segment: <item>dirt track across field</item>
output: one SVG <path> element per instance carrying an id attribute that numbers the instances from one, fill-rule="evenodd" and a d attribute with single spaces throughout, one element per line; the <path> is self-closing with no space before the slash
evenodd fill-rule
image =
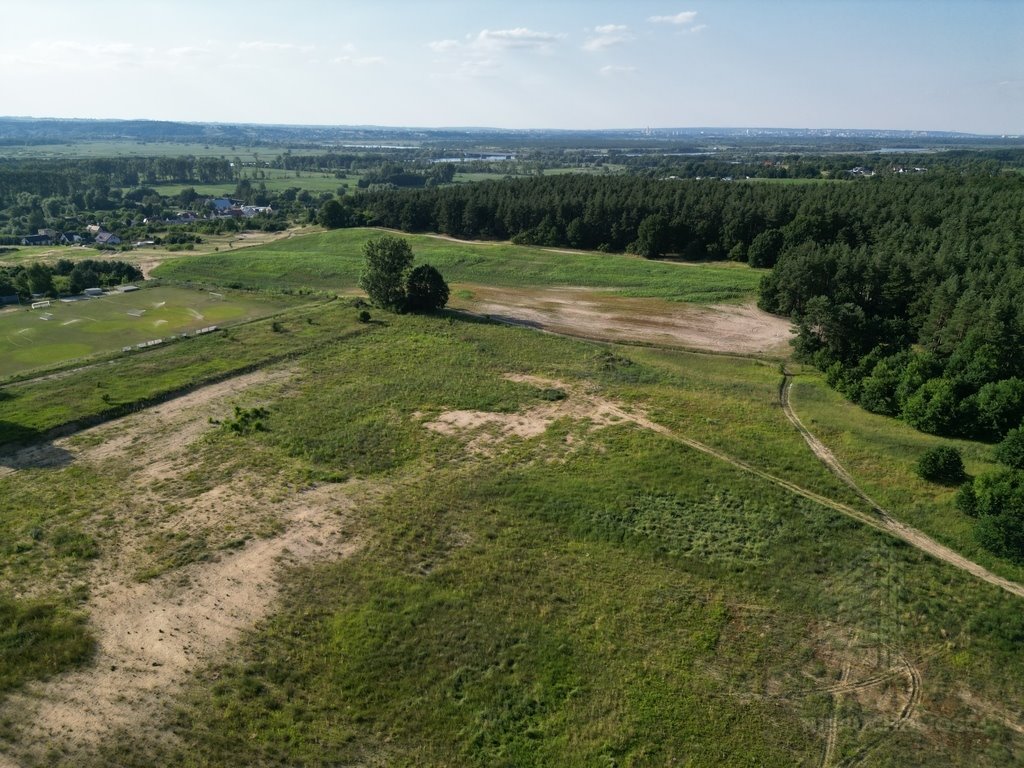
<path id="1" fill-rule="evenodd" d="M 584 397 L 589 401 L 585 409 L 599 413 L 605 423 L 628 422 L 663 435 L 674 441 L 711 456 L 787 490 L 902 540 L 914 547 L 975 577 L 1024 598 L 1024 586 L 999 576 L 936 541 L 922 532 L 897 520 L 864 494 L 827 448 L 809 432 L 796 415 L 788 401 L 792 380 L 788 375 L 780 388 L 780 399 L 786 414 L 808 442 L 815 454 L 871 506 L 872 512 L 868 513 L 810 490 L 760 469 L 701 442 L 679 434 L 637 412 L 610 401 L 587 396 L 564 382 L 533 377 L 518 377 L 538 386 L 557 387 L 571 393 L 574 398 Z M 503 419 L 502 415 L 477 413 L 471 419 L 467 412 L 453 412 L 443 415 L 429 427 L 442 432 L 442 425 L 462 424 L 469 430 L 488 422 Z"/>
<path id="2" fill-rule="evenodd" d="M 1024 586 L 999 576 L 936 541 L 924 533 L 896 519 L 862 490 L 828 448 L 806 428 L 793 409 L 791 404 L 792 376 L 787 374 L 780 388 L 780 402 L 787 417 L 799 431 L 815 455 L 841 480 L 846 484 L 871 507 L 872 514 L 867 514 L 840 504 L 834 507 L 866 524 L 890 534 L 936 558 L 1017 596 L 1024 597 Z"/>

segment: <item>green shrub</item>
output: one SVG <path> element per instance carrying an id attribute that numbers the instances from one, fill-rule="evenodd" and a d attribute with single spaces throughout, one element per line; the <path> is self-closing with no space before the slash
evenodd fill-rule
<path id="1" fill-rule="evenodd" d="M 258 407 L 245 409 L 235 405 L 233 418 L 226 420 L 223 425 L 227 430 L 239 435 L 243 435 L 267 431 L 263 419 L 270 415 L 266 408 Z"/>
<path id="2" fill-rule="evenodd" d="M 1017 469 L 1024 469 L 1024 429 L 1010 429 L 1006 436 L 996 448 L 996 457 L 998 461 L 1010 467 Z"/>
<path id="3" fill-rule="evenodd" d="M 978 542 L 989 551 L 1017 562 L 1024 562 L 1024 470 L 1005 470 L 980 476 L 969 485 L 965 485 L 958 494 L 957 505 L 964 513 L 977 518 L 974 534 Z"/>
<path id="4" fill-rule="evenodd" d="M 918 475 L 924 479 L 932 482 L 951 485 L 955 485 L 965 479 L 966 475 L 961 454 L 958 449 L 948 446 L 939 446 L 928 450 L 918 460 L 917 469 Z"/>

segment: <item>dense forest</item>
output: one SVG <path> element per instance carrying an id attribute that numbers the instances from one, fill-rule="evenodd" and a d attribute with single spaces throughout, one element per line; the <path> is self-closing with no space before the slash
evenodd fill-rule
<path id="1" fill-rule="evenodd" d="M 763 280 L 759 304 L 766 310 L 791 317 L 798 324 L 797 353 L 827 371 L 832 384 L 871 411 L 898 416 L 926 432 L 996 440 L 1021 423 L 1024 412 L 1024 357 L 1014 354 L 1024 338 L 1024 175 L 957 171 L 896 175 L 799 185 L 568 175 L 409 191 L 382 191 L 341 201 L 352 210 L 349 219 L 412 231 L 436 231 L 459 237 L 509 239 L 521 243 L 636 253 L 648 257 L 675 255 L 688 259 L 734 259 L 773 269 Z"/>

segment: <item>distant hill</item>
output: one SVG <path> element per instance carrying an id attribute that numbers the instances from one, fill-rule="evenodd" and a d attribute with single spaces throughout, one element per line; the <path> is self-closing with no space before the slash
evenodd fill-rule
<path id="1" fill-rule="evenodd" d="M 694 127 L 684 128 L 581 130 L 529 129 L 514 130 L 479 127 L 422 128 L 414 127 L 281 125 L 234 123 L 197 123 L 151 120 L 71 119 L 19 117 L 0 117 L 0 146 L 109 141 L 199 143 L 224 145 L 329 146 L 391 143 L 445 145 L 453 144 L 592 146 L 597 147 L 682 145 L 683 150 L 718 139 L 734 146 L 753 145 L 786 145 L 794 147 L 827 147 L 837 150 L 954 146 L 1003 143 L 1007 138 L 938 131 L 835 129 L 729 128 Z M 1019 143 L 1019 137 L 1012 137 L 1010 143 Z"/>

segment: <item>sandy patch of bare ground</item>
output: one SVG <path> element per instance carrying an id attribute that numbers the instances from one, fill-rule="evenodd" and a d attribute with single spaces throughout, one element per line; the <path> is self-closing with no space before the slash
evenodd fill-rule
<path id="1" fill-rule="evenodd" d="M 565 395 L 564 399 L 544 404 L 517 413 L 501 413 L 466 410 L 446 411 L 424 424 L 427 429 L 442 434 L 468 436 L 467 451 L 478 454 L 491 454 L 495 446 L 511 437 L 528 438 L 542 435 L 555 420 L 566 418 L 590 421 L 593 430 L 618 423 L 635 420 L 637 416 L 625 412 L 619 405 L 564 382 L 525 375 L 509 374 L 506 379 L 522 383 L 528 383 L 542 389 L 559 390 Z"/>
<path id="2" fill-rule="evenodd" d="M 16 455 L 7 470 L 67 462 L 87 463 L 122 462 L 129 466 L 125 490 L 133 490 L 132 501 L 116 512 L 115 538 L 106 544 L 89 577 L 90 597 L 85 607 L 99 648 L 90 666 L 32 686 L 7 699 L 0 714 L 14 721 L 22 754 L 4 759 L 38 760 L 48 748 L 74 750 L 92 745 L 119 728 L 137 728 L 158 720 L 163 707 L 192 671 L 218 657 L 237 636 L 273 609 L 282 567 L 347 556 L 360 545 L 349 525 L 355 486 L 329 484 L 313 488 L 289 489 L 271 479 L 237 474 L 218 485 L 198 491 L 178 484 L 196 459 L 190 448 L 209 430 L 218 428 L 209 419 L 228 415 L 234 402 L 266 402 L 290 387 L 296 372 L 284 370 L 249 374 L 206 387 L 143 412 L 104 424 L 42 448 L 29 448 Z M 167 560 L 167 540 L 194 546 L 198 555 L 179 564 Z"/>
<path id="3" fill-rule="evenodd" d="M 60 466 L 77 460 L 93 463 L 116 456 L 140 469 L 151 466 L 151 473 L 158 474 L 160 466 L 178 455 L 209 427 L 209 419 L 223 417 L 229 399 L 258 386 L 281 385 L 294 377 L 294 371 L 269 371 L 261 370 L 225 380 L 199 389 L 152 408 L 98 425 L 52 442 L 36 444 L 15 452 L 0 455 L 0 478 L 22 469 Z"/>
<path id="4" fill-rule="evenodd" d="M 470 300 L 454 298 L 450 305 L 502 321 L 595 340 L 637 342 L 704 351 L 783 358 L 788 357 L 793 330 L 789 321 L 762 311 L 752 304 L 701 305 L 671 302 L 658 299 L 622 297 L 609 292 L 580 288 L 497 288 L 473 285 L 469 287 L 474 297 Z"/>
<path id="5" fill-rule="evenodd" d="M 163 262 L 174 259 L 211 253 L 216 250 L 227 251 L 264 244 L 290 238 L 303 233 L 309 228 L 292 228 L 279 232 L 266 232 L 255 230 L 216 236 L 204 236 L 204 243 L 198 245 L 191 251 L 170 252 L 163 249 L 153 249 L 147 248 L 139 249 L 130 254 L 128 258 L 134 261 L 142 272 L 145 279 L 150 279 L 152 271 Z M 123 259 L 126 255 L 118 253 L 117 258 Z"/>

